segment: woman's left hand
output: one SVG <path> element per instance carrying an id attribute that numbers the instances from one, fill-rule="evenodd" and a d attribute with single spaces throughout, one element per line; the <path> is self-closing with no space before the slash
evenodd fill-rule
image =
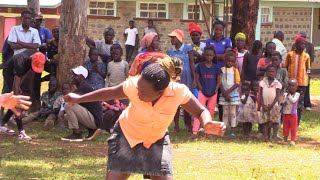
<path id="1" fill-rule="evenodd" d="M 222 136 L 225 132 L 226 128 L 226 125 L 222 122 L 212 121 L 207 122 L 204 126 L 204 129 L 206 134 L 210 134 Z"/>

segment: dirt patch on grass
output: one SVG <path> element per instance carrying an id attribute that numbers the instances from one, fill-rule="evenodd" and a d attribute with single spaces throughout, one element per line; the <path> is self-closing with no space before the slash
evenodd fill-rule
<path id="1" fill-rule="evenodd" d="M 311 96 L 311 102 L 313 106 L 312 109 L 312 111 L 319 112 L 320 112 L 320 96 Z"/>
<path id="2" fill-rule="evenodd" d="M 297 144 L 297 146 L 307 148 L 318 149 L 316 150 L 320 149 L 320 141 L 314 140 L 310 140 L 312 141 L 299 141 Z"/>

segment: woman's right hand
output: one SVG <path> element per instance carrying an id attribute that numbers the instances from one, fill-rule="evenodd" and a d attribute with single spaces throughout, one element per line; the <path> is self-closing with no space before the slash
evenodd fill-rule
<path id="1" fill-rule="evenodd" d="M 64 100 L 67 104 L 72 105 L 78 103 L 80 98 L 80 95 L 74 93 L 70 93 L 64 96 Z"/>

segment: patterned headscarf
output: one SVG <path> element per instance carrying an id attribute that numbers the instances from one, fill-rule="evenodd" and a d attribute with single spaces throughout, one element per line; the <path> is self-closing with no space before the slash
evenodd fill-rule
<path id="1" fill-rule="evenodd" d="M 151 46 L 153 40 L 157 35 L 158 37 L 158 34 L 154 32 L 151 32 L 147 34 L 141 39 L 140 44 L 142 48 L 147 48 Z"/>

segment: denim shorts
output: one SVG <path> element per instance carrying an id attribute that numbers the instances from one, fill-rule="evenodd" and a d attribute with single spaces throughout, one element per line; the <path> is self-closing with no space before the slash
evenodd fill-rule
<path id="1" fill-rule="evenodd" d="M 172 155 L 172 149 L 168 133 L 165 134 L 163 138 L 159 140 L 150 146 L 149 149 L 145 148 L 142 143 L 136 145 L 135 147 L 131 148 L 122 131 L 118 123 L 117 123 L 112 134 L 107 140 L 108 144 L 108 151 L 107 168 L 107 172 L 112 171 L 129 174 L 140 174 L 154 176 L 173 176 Z"/>

